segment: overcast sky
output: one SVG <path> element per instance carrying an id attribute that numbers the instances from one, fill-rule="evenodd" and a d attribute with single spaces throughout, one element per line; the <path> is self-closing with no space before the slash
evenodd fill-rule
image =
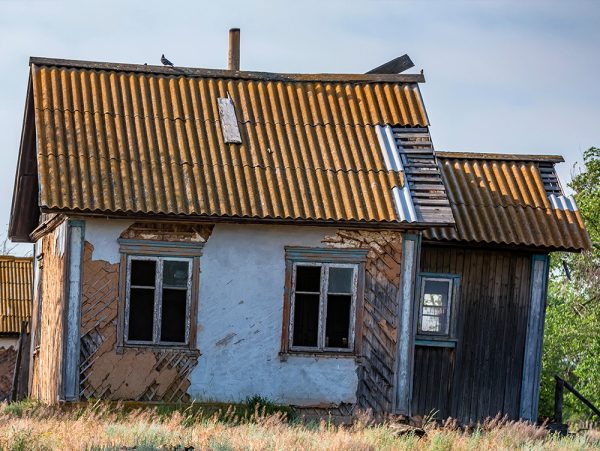
<path id="1" fill-rule="evenodd" d="M 600 145 L 600 1 L 527 2 L 423 1 L 238 1 L 80 1 L 76 2 L 0 0 L 0 211 L 0 232 L 6 237 L 22 121 L 30 56 L 117 62 L 159 64 L 161 52 L 178 66 L 226 68 L 229 27 L 241 27 L 241 69 L 280 72 L 313 72 L 362 73 L 406 52 L 417 65 L 412 71 L 424 69 L 427 82 L 422 87 L 436 150 L 456 151 L 563 154 L 567 162 L 558 166 L 562 182 L 568 182 L 574 163 L 581 162 L 584 149 Z M 20 246 L 15 252 L 26 253 L 30 247 Z"/>

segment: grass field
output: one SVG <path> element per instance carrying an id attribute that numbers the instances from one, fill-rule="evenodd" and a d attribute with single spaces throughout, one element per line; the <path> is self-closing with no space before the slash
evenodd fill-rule
<path id="1" fill-rule="evenodd" d="M 336 426 L 326 422 L 304 424 L 297 419 L 290 419 L 285 412 L 266 406 L 249 409 L 232 408 L 225 410 L 208 412 L 200 408 L 127 410 L 96 403 L 68 411 L 60 410 L 25 401 L 13 404 L 0 404 L 0 449 L 13 450 L 48 449 L 134 449 L 141 450 L 164 449 L 261 450 L 265 449 L 366 450 L 412 449 L 417 450 L 536 449 L 563 450 L 600 449 L 600 432 L 591 431 L 562 438 L 529 424 L 494 419 L 468 431 L 461 430 L 451 423 L 441 426 L 432 423 L 424 425 L 425 435 L 419 438 L 415 433 L 399 434 L 400 426 L 392 422 L 374 426 L 366 415 L 361 416 L 353 426 Z"/>

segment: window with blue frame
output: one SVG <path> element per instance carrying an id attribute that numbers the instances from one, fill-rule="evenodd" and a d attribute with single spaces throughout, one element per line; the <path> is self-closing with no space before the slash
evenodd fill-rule
<path id="1" fill-rule="evenodd" d="M 457 275 L 433 274 L 429 273 L 420 275 L 420 282 L 419 305 L 417 331 L 417 335 L 428 337 L 453 338 L 453 321 L 455 321 L 456 297 L 459 279 Z"/>

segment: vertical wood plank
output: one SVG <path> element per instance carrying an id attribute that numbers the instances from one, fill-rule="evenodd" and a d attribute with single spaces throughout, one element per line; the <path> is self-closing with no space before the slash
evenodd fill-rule
<path id="1" fill-rule="evenodd" d="M 394 380 L 396 384 L 396 392 L 394 404 L 394 412 L 405 415 L 411 415 L 411 403 L 414 361 L 414 337 L 415 291 L 416 275 L 418 270 L 421 236 L 414 234 L 404 234 L 403 239 L 401 270 L 401 287 L 398 293 L 399 297 L 398 303 L 399 307 L 399 321 L 397 347 L 397 363 Z"/>
<path id="2" fill-rule="evenodd" d="M 531 295 L 530 299 L 523 369 L 520 409 L 520 417 L 525 420 L 533 421 L 537 419 L 539 396 L 539 389 L 545 310 L 548 269 L 548 255 L 537 254 L 532 257 Z"/>
<path id="3" fill-rule="evenodd" d="M 62 394 L 63 399 L 70 401 L 77 400 L 79 395 L 79 361 L 80 339 L 80 316 L 81 294 L 81 273 L 83 257 L 84 233 L 85 222 L 76 220 L 69 220 L 67 226 L 68 231 L 67 262 L 67 281 L 66 310 L 63 354 L 64 358 Z"/>

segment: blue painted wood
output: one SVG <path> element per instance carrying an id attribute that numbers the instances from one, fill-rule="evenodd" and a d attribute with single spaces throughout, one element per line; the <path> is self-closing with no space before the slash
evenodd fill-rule
<path id="1" fill-rule="evenodd" d="M 364 249 L 351 249 L 329 248 L 314 248 L 287 246 L 285 248 L 286 257 L 291 260 L 317 260 L 324 263 L 341 261 L 351 263 L 358 263 L 366 261 L 368 250 Z"/>
<path id="2" fill-rule="evenodd" d="M 415 345 L 418 346 L 441 347 L 451 348 L 455 348 L 456 346 L 456 340 L 434 340 L 416 339 L 415 341 Z"/>
<path id="3" fill-rule="evenodd" d="M 521 387 L 520 416 L 523 420 L 536 421 L 538 414 L 539 392 L 545 313 L 549 264 L 549 258 L 547 254 L 534 254 L 532 258 L 532 274 L 526 337 Z"/>

